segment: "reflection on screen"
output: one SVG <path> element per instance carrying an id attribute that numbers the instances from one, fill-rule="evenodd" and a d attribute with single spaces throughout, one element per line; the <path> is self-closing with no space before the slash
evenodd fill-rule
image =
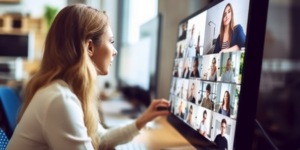
<path id="1" fill-rule="evenodd" d="M 245 46 L 247 24 L 249 5 L 249 0 L 225 0 L 205 11 L 179 24 L 174 65 L 172 75 L 172 81 L 170 89 L 170 94 L 171 112 L 200 134 L 216 144 L 221 149 L 233 149 L 234 138 L 238 108 L 239 96 L 243 65 Z"/>

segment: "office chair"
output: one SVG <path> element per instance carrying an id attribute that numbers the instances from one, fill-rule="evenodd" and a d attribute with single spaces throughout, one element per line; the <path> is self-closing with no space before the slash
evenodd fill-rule
<path id="1" fill-rule="evenodd" d="M 0 150 L 5 150 L 7 146 L 9 141 L 6 135 L 2 129 L 0 127 Z"/>
<path id="2" fill-rule="evenodd" d="M 16 126 L 17 114 L 18 110 L 21 105 L 21 102 L 19 98 L 13 89 L 7 87 L 1 86 L 0 87 L 0 110 L 2 113 L 0 114 L 3 114 L 2 119 L 5 119 L 4 124 L 6 131 L 5 131 L 8 138 L 10 139 L 13 133 Z"/>

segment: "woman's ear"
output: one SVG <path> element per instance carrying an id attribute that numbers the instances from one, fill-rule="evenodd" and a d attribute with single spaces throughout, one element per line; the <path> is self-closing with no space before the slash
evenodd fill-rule
<path id="1" fill-rule="evenodd" d="M 87 42 L 87 46 L 89 46 L 87 48 L 88 54 L 91 58 L 92 57 L 94 53 L 94 47 L 93 43 L 91 39 L 90 38 Z"/>

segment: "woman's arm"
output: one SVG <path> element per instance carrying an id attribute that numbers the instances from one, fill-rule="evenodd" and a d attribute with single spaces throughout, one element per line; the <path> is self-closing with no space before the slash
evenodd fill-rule
<path id="1" fill-rule="evenodd" d="M 98 125 L 98 129 L 97 133 L 99 134 L 100 138 L 100 145 L 98 149 L 112 149 L 116 146 L 120 144 L 122 144 L 128 142 L 134 138 L 135 136 L 139 134 L 139 129 L 137 128 L 136 121 L 129 124 L 124 125 L 113 128 L 107 130 L 103 128 L 99 123 Z"/>
<path id="2" fill-rule="evenodd" d="M 227 49 L 223 49 L 218 53 L 232 52 L 241 50 L 239 49 L 241 48 L 237 45 L 235 45 Z"/>
<path id="3" fill-rule="evenodd" d="M 144 127 L 146 123 L 152 120 L 158 116 L 165 116 L 170 114 L 169 110 L 163 111 L 158 111 L 156 110 L 158 106 L 165 107 L 169 107 L 169 102 L 166 100 L 161 100 L 163 99 L 159 100 L 153 100 L 147 110 L 134 122 L 130 124 L 121 126 L 107 130 L 106 130 L 100 125 L 98 125 L 98 132 L 101 137 L 100 142 L 101 140 L 101 144 L 99 148 L 100 149 L 109 149 L 113 148 L 118 145 L 121 144 L 128 142 L 134 138 L 139 132 L 140 129 Z"/>
<path id="4" fill-rule="evenodd" d="M 219 35 L 216 42 L 215 48 L 213 53 L 219 53 L 220 49 L 220 35 Z"/>

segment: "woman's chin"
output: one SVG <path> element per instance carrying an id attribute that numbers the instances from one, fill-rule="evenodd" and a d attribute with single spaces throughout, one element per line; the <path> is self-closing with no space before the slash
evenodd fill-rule
<path id="1" fill-rule="evenodd" d="M 99 70 L 98 75 L 104 76 L 108 74 L 109 72 L 108 68 L 107 70 L 103 71 L 100 71 Z"/>

